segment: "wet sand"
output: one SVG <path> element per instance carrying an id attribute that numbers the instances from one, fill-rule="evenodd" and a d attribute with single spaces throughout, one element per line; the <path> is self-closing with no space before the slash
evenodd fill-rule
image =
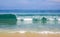
<path id="1" fill-rule="evenodd" d="M 0 37 L 60 37 L 60 36 L 59 32 L 58 34 L 48 34 L 50 33 L 46 34 L 36 33 L 25 32 L 27 33 L 21 33 L 15 32 L 17 33 L 0 33 Z"/>

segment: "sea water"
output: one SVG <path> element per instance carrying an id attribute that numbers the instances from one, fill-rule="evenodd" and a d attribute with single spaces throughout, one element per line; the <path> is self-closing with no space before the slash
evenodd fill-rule
<path id="1" fill-rule="evenodd" d="M 38 12 L 38 14 L 37 14 L 37 12 L 34 13 L 32 12 L 33 14 L 29 13 L 29 12 L 25 13 L 25 15 L 21 12 L 22 14 L 20 14 L 17 12 L 14 13 L 14 12 L 5 12 L 5 14 L 9 14 L 10 13 L 10 14 L 15 14 L 17 18 L 17 22 L 14 24 L 13 25 L 10 25 L 10 24 L 5 24 L 3 23 L 3 24 L 0 24 L 0 31 L 5 31 L 5 30 L 12 30 L 12 31 L 37 31 L 38 32 L 38 31 L 53 31 L 53 32 L 59 32 L 60 31 L 60 21 L 58 20 L 58 21 L 55 21 L 52 19 L 50 21 L 41 22 L 41 20 L 38 20 L 38 21 L 33 21 L 32 19 L 34 18 L 37 18 L 40 19 L 41 16 L 39 15 L 38 14 L 41 14 L 42 12 L 40 13 Z M 52 13 L 50 13 L 47 15 L 48 16 L 47 18 L 51 19 L 49 17 L 49 14 L 52 14 Z M 46 16 L 42 16 L 42 17 L 46 17 Z M 59 17 L 60 18 L 58 15 L 56 18 Z M 29 13 L 30 15 L 26 14 Z M 51 16 L 51 18 L 54 18 Z M 23 17 L 22 15 L 24 15 Z M 27 15 L 25 16 L 25 15 Z M 33 16 L 33 15 L 35 15 Z M 21 19 L 23 19 L 21 20 Z M 4 13 L 4 12 L 3 12 Z M 48 12 L 47 12 L 48 13 Z M 17 14 L 16 13 L 17 13 Z M 46 14 L 46 13 L 45 13 Z M 37 15 L 36 14 L 37 14 Z M 44 15 L 44 14 L 43 14 Z M 37 16 L 38 15 L 38 16 Z M 53 20 L 53 21 L 52 20 Z M 11 22 L 12 22 L 12 21 Z"/>

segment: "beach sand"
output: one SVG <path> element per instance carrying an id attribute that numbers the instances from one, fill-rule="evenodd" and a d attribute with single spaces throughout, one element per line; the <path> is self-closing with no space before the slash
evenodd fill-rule
<path id="1" fill-rule="evenodd" d="M 14 33 L 0 33 L 0 37 L 60 37 L 60 36 L 59 32 L 58 34 L 49 34 L 48 32 L 48 34 L 36 33 L 29 33 L 31 32 L 21 33 L 18 32 Z"/>

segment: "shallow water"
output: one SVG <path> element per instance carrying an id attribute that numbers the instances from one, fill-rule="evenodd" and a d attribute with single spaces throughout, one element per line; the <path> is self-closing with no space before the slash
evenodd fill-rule
<path id="1" fill-rule="evenodd" d="M 7 30 L 12 30 L 21 31 L 19 30 L 24 31 L 57 31 L 55 32 L 60 31 L 60 22 L 58 21 L 44 21 L 46 22 L 36 21 L 29 20 L 25 21 L 27 20 L 23 21 L 22 21 L 18 19 L 17 22 L 16 22 L 12 24 L 6 24 L 8 23 L 4 24 L 6 23 L 1 23 L 0 26 L 0 31 L 4 30 L 2 31 Z M 29 16 L 28 15 L 28 17 L 29 17 Z"/>

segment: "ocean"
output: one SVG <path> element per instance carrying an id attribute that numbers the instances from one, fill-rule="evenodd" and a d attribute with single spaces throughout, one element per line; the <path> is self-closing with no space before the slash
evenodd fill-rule
<path id="1" fill-rule="evenodd" d="M 9 31 L 10 30 L 10 31 L 37 31 L 38 32 L 39 31 L 40 32 L 40 31 L 52 31 L 52 32 L 60 32 L 60 14 L 59 11 L 54 13 L 54 12 L 44 12 L 44 11 L 40 12 L 39 11 L 37 12 L 37 11 L 34 12 L 34 11 L 26 11 L 26 12 L 22 11 L 19 12 L 19 11 L 14 12 L 14 11 L 9 11 L 8 10 L 6 11 L 6 10 L 3 11 L 0 10 L 0 14 L 14 14 L 16 17 L 17 18 L 17 21 L 14 23 L 12 25 L 7 23 L 5 24 L 5 23 L 0 23 L 0 31 Z M 45 19 L 45 18 L 47 18 Z M 44 19 L 45 19 L 45 20 Z M 46 20 L 47 19 L 47 20 Z M 6 21 L 6 20 L 5 20 Z M 1 22 L 1 21 L 0 22 Z M 12 22 L 12 21 L 11 22 Z"/>

